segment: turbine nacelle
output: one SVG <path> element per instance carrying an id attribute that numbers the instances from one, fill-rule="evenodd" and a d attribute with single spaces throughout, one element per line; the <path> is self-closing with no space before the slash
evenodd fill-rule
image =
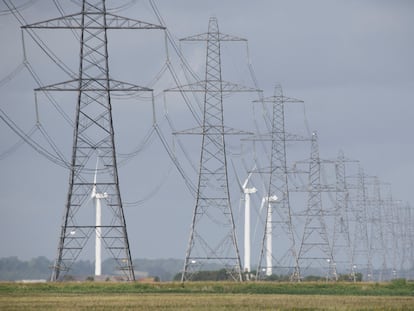
<path id="1" fill-rule="evenodd" d="M 99 199 L 104 199 L 108 197 L 108 195 L 105 191 L 105 193 L 96 193 L 94 197 L 94 198 Z"/>
<path id="2" fill-rule="evenodd" d="M 257 192 L 257 190 L 254 186 L 253 188 L 243 188 L 243 193 L 246 194 L 253 194 Z"/>

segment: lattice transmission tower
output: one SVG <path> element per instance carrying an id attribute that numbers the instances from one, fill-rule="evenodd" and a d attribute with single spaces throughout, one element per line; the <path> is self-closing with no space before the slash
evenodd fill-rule
<path id="1" fill-rule="evenodd" d="M 371 281 L 373 272 L 371 252 L 370 251 L 368 224 L 368 211 L 367 213 L 368 202 L 367 176 L 364 172 L 361 166 L 358 171 L 357 180 L 356 193 L 355 204 L 352 205 L 352 217 L 351 221 L 353 226 L 352 231 L 353 231 L 352 248 L 352 256 L 351 261 L 353 269 L 353 273 L 359 271 L 366 274 L 366 280 Z"/>
<path id="2" fill-rule="evenodd" d="M 151 89 L 112 79 L 109 74 L 107 31 L 113 29 L 164 29 L 164 27 L 107 13 L 105 1 L 84 0 L 81 4 L 81 12 L 24 26 L 23 28 L 42 29 L 71 29 L 80 31 L 80 53 L 79 76 L 74 79 L 39 88 L 38 91 L 68 91 L 77 92 L 76 112 L 70 168 L 69 188 L 64 213 L 56 258 L 51 279 L 55 281 L 64 279 L 94 233 L 99 232 L 103 247 L 116 262 L 118 268 L 125 279 L 135 280 L 131 257 L 122 202 L 120 192 L 115 148 L 111 96 L 111 92 L 131 92 L 152 91 Z M 88 205 L 94 185 L 95 191 L 103 194 L 101 224 L 96 226 L 93 210 Z M 97 183 L 93 182 L 92 175 L 94 171 L 98 156 L 100 165 L 97 169 Z"/>
<path id="3" fill-rule="evenodd" d="M 318 138 L 316 133 L 313 133 L 311 143 L 311 156 L 309 160 L 308 198 L 307 207 L 305 215 L 305 223 L 298 255 L 298 266 L 296 270 L 302 273 L 310 268 L 327 269 L 327 279 L 337 280 L 336 261 L 335 263 L 327 232 L 326 219 L 327 213 L 322 204 L 322 192 L 327 191 L 336 191 L 336 188 L 332 189 L 327 185 L 322 185 L 321 180 L 321 160 L 319 156 Z M 301 275 L 298 275 L 297 281 L 300 280 Z"/>
<path id="4" fill-rule="evenodd" d="M 205 79 L 192 84 L 168 90 L 182 92 L 200 92 L 204 94 L 203 109 L 203 122 L 201 128 L 197 128 L 183 131 L 176 134 L 195 134 L 202 135 L 202 142 L 195 207 L 194 209 L 190 235 L 182 276 L 182 282 L 192 280 L 196 273 L 203 269 L 210 269 L 225 268 L 231 278 L 238 281 L 242 281 L 242 271 L 239 250 L 236 238 L 235 224 L 230 199 L 225 141 L 225 135 L 244 135 L 248 133 L 224 126 L 223 107 L 223 94 L 230 92 L 253 92 L 258 90 L 222 80 L 221 55 L 220 47 L 222 42 L 226 41 L 235 42 L 248 40 L 220 32 L 216 18 L 212 17 L 209 21 L 208 32 L 184 38 L 179 41 L 206 41 L 207 45 Z"/>
<path id="5" fill-rule="evenodd" d="M 388 270 L 387 263 L 386 229 L 385 226 L 385 202 L 382 197 L 381 188 L 381 182 L 377 176 L 373 176 L 370 184 L 372 189 L 372 193 L 369 199 L 369 224 L 370 230 L 369 234 L 370 242 L 369 240 L 370 251 L 372 258 L 373 265 L 375 265 L 374 261 L 376 258 L 377 268 L 379 273 L 377 277 L 373 275 L 373 279 L 377 279 L 379 281 L 383 281 Z M 374 274 L 377 271 L 373 271 Z"/>
<path id="6" fill-rule="evenodd" d="M 269 179 L 267 185 L 265 201 L 267 202 L 266 207 L 266 217 L 264 234 L 262 241 L 257 272 L 258 276 L 264 271 L 268 277 L 274 273 L 283 274 L 294 274 L 294 269 L 297 265 L 297 258 L 295 236 L 292 223 L 292 215 L 290 202 L 288 176 L 286 142 L 289 141 L 298 141 L 307 140 L 298 136 L 285 132 L 285 104 L 292 103 L 303 103 L 303 101 L 296 99 L 284 96 L 281 85 L 276 85 L 274 91 L 274 95 L 255 102 L 272 103 L 272 126 L 270 134 L 252 139 L 257 140 L 267 140 L 271 141 L 270 166 L 268 169 L 260 169 L 265 173 L 269 173 Z M 266 257 L 265 264 L 263 262 Z"/>
<path id="7" fill-rule="evenodd" d="M 345 270 L 348 270 L 351 276 L 355 276 L 353 270 L 351 263 L 352 253 L 352 249 L 350 231 L 349 223 L 350 209 L 349 205 L 350 203 L 350 191 L 348 188 L 346 164 L 350 162 L 358 162 L 358 161 L 345 158 L 343 151 L 341 149 L 335 162 L 336 190 L 334 213 L 334 221 L 332 241 L 332 253 L 338 266 L 345 267 Z"/>

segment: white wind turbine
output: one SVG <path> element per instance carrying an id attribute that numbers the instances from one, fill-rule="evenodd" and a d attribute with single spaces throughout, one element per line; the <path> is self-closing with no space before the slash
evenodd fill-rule
<path id="1" fill-rule="evenodd" d="M 97 181 L 97 173 L 99 160 L 99 156 L 97 159 L 96 167 L 94 175 L 94 181 L 92 189 L 91 197 L 94 203 L 96 216 L 95 231 L 95 276 L 100 276 L 101 274 L 102 261 L 101 256 L 102 232 L 102 214 L 101 199 L 104 199 L 108 197 L 107 193 L 98 193 L 96 185 Z"/>
<path id="2" fill-rule="evenodd" d="M 272 260 L 273 255 L 272 244 L 272 220 L 273 222 L 272 203 L 276 202 L 278 198 L 275 194 L 271 196 L 264 197 L 263 196 L 261 205 L 260 210 L 261 211 L 265 205 L 266 201 L 267 203 L 267 214 L 265 227 L 266 233 L 266 266 L 265 271 L 267 276 L 271 276 L 273 272 L 272 269 L 273 265 Z"/>
<path id="3" fill-rule="evenodd" d="M 250 218 L 251 214 L 250 201 L 250 195 L 256 193 L 257 191 L 256 187 L 248 188 L 247 189 L 247 185 L 252 174 L 252 172 L 249 173 L 246 179 L 242 185 L 240 181 L 237 176 L 237 173 L 235 172 L 241 191 L 244 195 L 245 206 L 244 213 L 244 271 L 250 273 L 251 271 L 251 222 Z"/>

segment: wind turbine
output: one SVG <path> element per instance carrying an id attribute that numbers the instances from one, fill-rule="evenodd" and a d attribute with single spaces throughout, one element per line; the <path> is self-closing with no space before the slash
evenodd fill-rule
<path id="1" fill-rule="evenodd" d="M 102 214 L 101 199 L 104 199 L 108 197 L 108 193 L 98 193 L 96 185 L 97 181 L 97 173 L 99 161 L 99 156 L 97 159 L 95 171 L 94 176 L 94 181 L 92 189 L 91 197 L 94 203 L 96 216 L 95 229 L 95 276 L 100 276 L 101 274 L 102 259 L 101 258 L 101 249 L 102 239 L 101 241 L 102 234 L 101 229 L 102 231 Z"/>
<path id="2" fill-rule="evenodd" d="M 246 179 L 242 185 L 237 175 L 236 170 L 235 173 L 242 193 L 244 194 L 245 207 L 244 212 L 244 267 L 244 271 L 250 273 L 251 271 L 251 232 L 250 234 L 251 228 L 251 222 L 250 217 L 251 213 L 250 202 L 250 195 L 256 193 L 257 191 L 256 187 L 248 188 L 247 189 L 247 185 L 252 174 L 252 172 L 249 173 Z"/>
<path id="3" fill-rule="evenodd" d="M 271 196 L 266 196 L 262 198 L 262 202 L 261 204 L 260 211 L 262 210 L 266 202 L 268 203 L 267 208 L 267 212 L 265 228 L 266 232 L 266 266 L 265 271 L 267 276 L 271 276 L 273 272 L 272 269 L 273 266 L 272 261 L 273 254 L 272 243 L 272 220 L 273 222 L 272 203 L 276 202 L 278 198 L 275 194 Z"/>

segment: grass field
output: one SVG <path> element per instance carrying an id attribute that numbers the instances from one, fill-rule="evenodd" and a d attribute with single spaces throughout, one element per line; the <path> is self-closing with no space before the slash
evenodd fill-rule
<path id="1" fill-rule="evenodd" d="M 414 284 L 397 284 L 389 283 L 379 284 L 371 283 L 359 284 L 337 283 L 303 283 L 299 284 L 287 283 L 220 283 L 212 282 L 179 284 L 181 283 L 155 283 L 151 284 L 133 283 L 52 283 L 40 284 L 0 283 L 0 310 L 239 310 L 390 310 L 414 310 Z"/>

